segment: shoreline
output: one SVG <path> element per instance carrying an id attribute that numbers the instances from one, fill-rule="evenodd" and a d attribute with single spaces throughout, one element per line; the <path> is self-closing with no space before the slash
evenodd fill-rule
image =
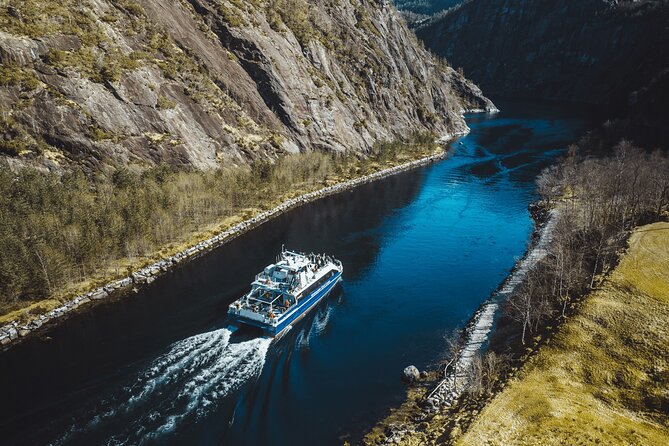
<path id="1" fill-rule="evenodd" d="M 537 445 L 547 441 L 567 441 L 575 432 L 582 433 L 584 424 L 588 424 L 588 438 L 593 443 L 658 444 L 658 438 L 667 438 L 666 412 L 657 405 L 641 406 L 629 402 L 638 401 L 646 402 L 656 389 L 666 388 L 666 378 L 643 374 L 641 380 L 624 381 L 625 392 L 617 393 L 621 385 L 617 380 L 591 380 L 596 376 L 633 376 L 637 370 L 650 370 L 656 361 L 658 351 L 666 351 L 668 333 L 664 321 L 669 313 L 667 282 L 661 280 L 669 269 L 668 220 L 664 218 L 636 225 L 628 233 L 612 264 L 612 269 L 600 277 L 599 284 L 580 295 L 569 305 L 565 317 L 553 326 L 549 326 L 512 369 L 503 376 L 495 391 L 482 401 L 470 402 L 460 410 L 461 417 L 455 423 L 456 435 L 452 444 L 489 444 L 492 440 L 518 444 L 530 431 Z M 611 395 L 603 405 L 599 399 L 602 394 Z M 603 337 L 607 339 L 606 345 L 595 341 Z M 551 407 L 560 407 L 560 411 L 550 411 Z"/>
<path id="2" fill-rule="evenodd" d="M 436 144 L 442 147 L 444 151 L 378 171 L 361 177 L 345 181 L 313 191 L 285 201 L 271 209 L 262 212 L 187 248 L 130 273 L 125 277 L 111 282 L 68 300 L 58 307 L 34 317 L 25 324 L 15 320 L 0 327 L 0 353 L 18 344 L 23 340 L 63 321 L 65 316 L 70 316 L 78 309 L 93 303 L 120 296 L 131 289 L 148 285 L 158 277 L 187 262 L 211 251 L 227 243 L 282 214 L 297 207 L 331 195 L 351 190 L 359 186 L 444 159 L 450 153 L 447 145 L 457 138 L 465 135 L 469 132 L 460 132 L 437 139 Z"/>
<path id="3" fill-rule="evenodd" d="M 525 254 L 516 263 L 507 277 L 485 302 L 478 308 L 463 330 L 465 342 L 454 359 L 456 367 L 447 372 L 431 396 L 426 401 L 429 408 L 436 408 L 440 406 L 450 407 L 462 394 L 467 388 L 468 373 L 473 365 L 474 357 L 483 350 L 483 346 L 487 342 L 495 324 L 500 306 L 509 299 L 519 285 L 523 282 L 528 271 L 547 255 L 547 247 L 550 242 L 558 215 L 557 209 L 550 209 L 540 221 L 540 216 L 532 215 L 535 222 L 535 228 L 530 236 L 530 244 Z M 455 384 L 452 389 L 448 384 L 452 382 Z"/>
<path id="4" fill-rule="evenodd" d="M 462 329 L 462 345 L 447 366 L 436 371 L 437 375 L 430 384 L 423 384 L 424 394 L 416 395 L 409 390 L 408 398 L 397 408 L 393 408 L 390 414 L 369 430 L 362 443 L 376 445 L 399 444 L 409 436 L 418 432 L 423 424 L 432 417 L 450 409 L 467 388 L 468 373 L 471 369 L 475 356 L 481 352 L 494 329 L 501 304 L 506 300 L 523 281 L 528 270 L 546 255 L 546 247 L 550 242 L 553 228 L 557 218 L 558 211 L 554 209 L 547 210 L 539 207 L 536 203 L 530 203 L 529 208 L 534 227 L 530 235 L 527 250 L 517 261 L 507 276 L 491 294 L 475 311 Z M 404 416 L 404 420 L 392 419 L 397 414 Z M 378 438 L 379 430 L 383 433 L 384 438 Z M 455 367 L 450 366 L 455 362 Z"/>

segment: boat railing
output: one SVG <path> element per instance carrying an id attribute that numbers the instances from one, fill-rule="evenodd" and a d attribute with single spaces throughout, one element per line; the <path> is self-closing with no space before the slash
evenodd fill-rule
<path id="1" fill-rule="evenodd" d="M 272 300 L 264 300 L 260 298 L 249 296 L 246 297 L 247 301 L 257 302 L 258 303 L 264 305 L 269 305 L 271 310 L 272 306 L 279 300 L 283 297 L 283 294 L 276 294 Z"/>

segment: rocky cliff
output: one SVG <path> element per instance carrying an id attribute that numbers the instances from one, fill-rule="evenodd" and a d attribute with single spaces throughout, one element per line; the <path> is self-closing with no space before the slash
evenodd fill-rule
<path id="1" fill-rule="evenodd" d="M 433 51 L 448 58 L 452 64 L 463 68 L 465 73 L 489 92 L 502 96 L 541 98 L 564 101 L 648 108 L 663 113 L 669 92 L 669 3 L 665 0 L 608 1 L 602 0 L 470 0 L 451 12 L 435 19 L 418 29 L 418 34 Z"/>
<path id="2" fill-rule="evenodd" d="M 0 8 L 0 149 L 3 158 L 15 166 L 30 164 L 55 170 L 74 162 L 93 170 L 109 165 L 148 165 L 165 162 L 190 168 L 206 169 L 228 164 L 240 164 L 259 157 L 272 158 L 286 152 L 313 150 L 367 152 L 373 143 L 425 129 L 441 135 L 465 130 L 462 109 L 493 107 L 474 84 L 423 50 L 393 7 L 384 1 L 360 0 L 7 0 Z"/>

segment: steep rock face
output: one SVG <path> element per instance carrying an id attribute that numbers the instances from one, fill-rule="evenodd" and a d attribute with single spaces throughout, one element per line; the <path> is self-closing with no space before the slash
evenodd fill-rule
<path id="1" fill-rule="evenodd" d="M 669 82 L 669 4 L 666 0 L 626 1 L 582 0 L 470 0 L 448 14 L 438 17 L 418 30 L 418 34 L 434 52 L 446 57 L 486 90 L 499 96 L 535 97 L 565 101 L 624 106 L 655 107 L 659 112 L 665 107 Z"/>
<path id="2" fill-rule="evenodd" d="M 423 50 L 396 11 L 385 1 L 357 0 L 222 0 L 61 0 L 10 0 L 0 10 L 0 104 L 4 112 L 0 120 L 0 153 L 13 165 L 31 164 L 56 169 L 73 162 L 93 170 L 110 164 L 147 165 L 164 162 L 201 169 L 248 162 L 257 157 L 272 158 L 289 151 L 317 150 L 366 152 L 375 141 L 390 139 L 419 130 L 429 130 L 441 135 L 466 129 L 461 110 L 493 108 L 476 86 Z"/>

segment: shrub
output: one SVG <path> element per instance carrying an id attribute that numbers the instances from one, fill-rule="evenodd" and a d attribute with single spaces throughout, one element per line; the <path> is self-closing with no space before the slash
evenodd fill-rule
<path id="1" fill-rule="evenodd" d="M 219 14 L 221 15 L 224 21 L 233 27 L 242 27 L 247 25 L 247 24 L 239 10 L 233 7 L 231 7 L 225 4 L 220 4 L 218 10 Z"/>
<path id="2" fill-rule="evenodd" d="M 156 107 L 161 110 L 172 109 L 176 107 L 176 103 L 165 96 L 161 94 L 161 95 L 158 96 L 157 101 Z"/>
<path id="3" fill-rule="evenodd" d="M 277 31 L 283 32 L 283 23 L 293 33 L 302 46 L 306 46 L 311 39 L 315 37 L 317 33 L 313 21 L 311 7 L 306 0 L 273 0 L 268 5 L 266 14 L 271 27 Z"/>
<path id="4" fill-rule="evenodd" d="M 27 135 L 21 126 L 10 116 L 4 116 L 0 117 L 0 153 L 12 156 L 16 156 L 20 154 L 20 152 L 28 148 L 26 140 Z"/>
<path id="5" fill-rule="evenodd" d="M 14 64 L 3 64 L 0 68 L 0 86 L 6 86 L 17 87 L 24 92 L 34 91 L 39 87 L 40 82 L 35 73 L 31 68 L 20 67 Z"/>
<path id="6" fill-rule="evenodd" d="M 146 14 L 142 6 L 134 1 L 130 0 L 117 0 L 113 3 L 115 3 L 130 14 L 138 18 L 145 18 Z"/>
<path id="7" fill-rule="evenodd" d="M 113 139 L 113 135 L 110 133 L 105 131 L 96 124 L 89 125 L 88 134 L 91 139 L 95 141 L 101 141 Z"/>

